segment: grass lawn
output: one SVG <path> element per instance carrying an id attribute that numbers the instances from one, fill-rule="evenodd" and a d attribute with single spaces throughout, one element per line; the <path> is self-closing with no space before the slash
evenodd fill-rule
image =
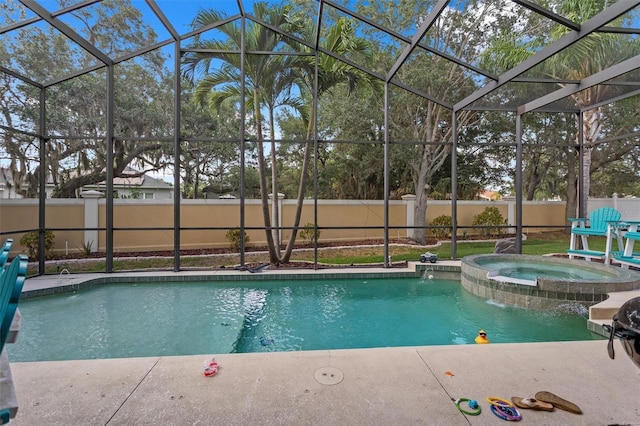
<path id="1" fill-rule="evenodd" d="M 336 252 L 319 252 L 318 259 L 319 263 L 338 264 L 351 264 L 382 263 L 384 258 L 383 247 L 377 249 L 352 249 L 336 250 Z M 523 254 L 540 255 L 555 253 L 565 253 L 569 246 L 569 236 L 562 233 L 549 233 L 530 236 L 523 242 Z M 389 251 L 393 261 L 414 261 L 419 259 L 420 254 L 429 251 L 438 255 L 438 259 L 451 259 L 451 243 L 444 243 L 440 246 L 431 248 L 399 247 L 391 246 Z M 457 247 L 457 259 L 470 255 L 494 253 L 495 241 L 469 241 L 459 240 Z M 594 239 L 591 245 L 594 250 L 604 250 L 605 244 L 604 238 Z M 312 255 L 309 259 L 305 256 L 304 260 L 313 260 Z"/>
<path id="2" fill-rule="evenodd" d="M 325 248 L 318 250 L 318 262 L 322 264 L 335 265 L 345 265 L 382 264 L 384 259 L 384 246 L 364 247 L 355 247 Z M 569 236 L 559 232 L 557 233 L 531 234 L 523 243 L 523 254 L 540 255 L 554 253 L 565 253 L 569 246 Z M 391 245 L 388 250 L 393 262 L 410 261 L 417 261 L 420 255 L 426 251 L 435 252 L 440 260 L 451 259 L 451 244 L 447 242 L 435 247 L 421 247 L 402 245 Z M 224 256 L 218 255 L 190 257 L 186 256 L 181 258 L 181 269 L 208 269 L 226 267 L 233 267 L 239 263 L 239 255 Z M 133 259 L 114 259 L 114 271 L 149 270 L 173 270 L 173 258 L 144 258 Z M 56 274 L 65 268 L 72 273 L 104 272 L 106 268 L 106 261 L 97 259 L 85 259 L 80 262 L 70 262 L 61 260 L 56 263 L 47 263 L 46 274 Z M 495 241 L 468 241 L 460 240 L 457 246 L 457 258 L 475 254 L 493 253 Z M 295 251 L 291 262 L 313 262 L 314 258 L 313 250 Z M 267 253 L 250 253 L 245 254 L 245 263 L 250 264 L 268 263 Z M 604 250 L 605 238 L 592 238 L 590 245 L 593 249 Z"/>

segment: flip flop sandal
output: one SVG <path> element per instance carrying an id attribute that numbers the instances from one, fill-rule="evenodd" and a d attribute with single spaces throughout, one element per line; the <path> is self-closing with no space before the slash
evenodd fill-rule
<path id="1" fill-rule="evenodd" d="M 540 391 L 535 394 L 535 398 L 541 401 L 549 403 L 558 408 L 572 413 L 578 414 L 582 414 L 581 409 L 577 405 L 554 394 L 550 392 L 546 391 Z"/>
<path id="2" fill-rule="evenodd" d="M 511 397 L 511 400 L 516 407 L 524 409 L 529 409 L 543 411 L 553 411 L 554 407 L 552 404 L 538 400 L 532 397 L 525 398 L 515 397 Z"/>

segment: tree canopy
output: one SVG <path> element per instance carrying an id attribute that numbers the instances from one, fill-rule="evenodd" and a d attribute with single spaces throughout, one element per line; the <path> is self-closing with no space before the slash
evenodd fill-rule
<path id="1" fill-rule="evenodd" d="M 511 194 L 519 184 L 525 199 L 559 198 L 567 201 L 567 216 L 575 216 L 578 200 L 618 193 L 638 196 L 638 110 L 636 98 L 640 84 L 640 48 L 634 2 L 595 0 L 548 0 L 533 3 L 507 0 L 434 2 L 358 1 L 343 5 L 325 1 L 260 2 L 213 6 L 185 0 L 181 7 L 195 6 L 189 28 L 178 28 L 166 2 L 151 0 L 142 5 L 125 0 L 104 0 L 88 4 L 59 0 L 57 11 L 13 0 L 0 4 L 0 118 L 0 166 L 22 197 L 37 197 L 42 174 L 56 197 L 76 197 L 85 186 L 118 177 L 177 170 L 176 193 L 185 198 L 203 198 L 208 189 L 262 200 L 265 234 L 273 263 L 286 262 L 295 241 L 305 198 L 397 199 L 406 194 L 416 194 L 416 227 L 426 229 L 426 212 L 431 198 L 475 199 L 485 188 Z M 283 225 L 277 205 L 268 200 L 279 192 L 298 202 L 292 223 Z M 413 235 L 418 242 L 426 241 L 422 231 Z"/>

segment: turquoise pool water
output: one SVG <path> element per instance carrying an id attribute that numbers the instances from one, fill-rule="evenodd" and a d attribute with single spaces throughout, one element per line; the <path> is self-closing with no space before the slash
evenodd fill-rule
<path id="1" fill-rule="evenodd" d="M 339 279 L 183 283 L 113 284 L 65 294 L 20 301 L 22 323 L 18 342 L 6 345 L 11 362 L 32 361 L 250 352 L 463 344 L 473 344 L 477 331 L 484 328 L 492 342 L 529 342 L 602 339 L 586 329 L 586 319 L 578 315 L 542 312 L 502 306 L 475 296 L 463 289 L 457 280 L 381 279 Z"/>
<path id="2" fill-rule="evenodd" d="M 477 260 L 477 264 L 492 270 L 498 275 L 511 278 L 523 279 L 535 281 L 538 276 L 550 278 L 555 278 L 563 280 L 601 281 L 612 278 L 616 276 L 613 272 L 598 270 L 585 266 L 581 268 L 576 265 L 575 267 L 565 264 L 557 264 L 550 261 L 541 261 L 523 260 L 503 259 L 497 256 L 494 258 L 487 256 L 488 257 Z"/>

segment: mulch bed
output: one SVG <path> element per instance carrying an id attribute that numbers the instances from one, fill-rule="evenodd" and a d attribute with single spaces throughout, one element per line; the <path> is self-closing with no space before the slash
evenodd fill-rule
<path id="1" fill-rule="evenodd" d="M 318 248 L 343 247 L 349 247 L 367 245 L 384 245 L 384 239 L 368 239 L 366 240 L 330 242 L 322 242 L 318 244 Z M 232 254 L 235 252 L 229 248 L 203 248 L 201 249 L 186 249 L 180 250 L 180 257 L 212 255 L 217 254 Z M 131 257 L 170 257 L 174 256 L 173 250 L 160 251 L 114 252 L 114 258 Z M 83 258 L 83 259 L 102 258 L 106 257 L 106 252 L 95 252 L 88 254 L 76 252 L 66 255 L 54 252 L 47 260 L 63 260 Z M 249 246 L 245 248 L 245 253 L 264 252 L 268 251 L 267 246 Z M 415 241 L 408 239 L 394 239 L 389 241 L 392 244 L 401 244 L 418 245 Z M 296 243 L 295 249 L 314 248 L 313 244 L 307 243 Z M 295 262 L 290 264 L 291 267 L 309 267 L 309 264 L 304 262 Z M 427 245 L 436 244 L 437 240 L 427 241 Z M 285 250 L 285 246 L 281 246 L 281 250 Z"/>

